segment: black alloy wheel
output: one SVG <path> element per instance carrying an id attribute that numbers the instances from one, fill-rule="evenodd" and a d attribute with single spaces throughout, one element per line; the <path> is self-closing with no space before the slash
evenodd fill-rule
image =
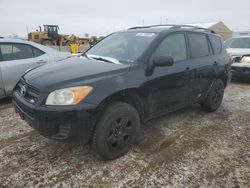
<path id="1" fill-rule="evenodd" d="M 102 116 L 98 122 L 95 129 L 93 137 L 92 144 L 94 150 L 98 156 L 105 160 L 110 160 L 118 158 L 122 156 L 128 152 L 133 146 L 136 142 L 139 134 L 140 126 L 140 120 L 139 115 L 136 109 L 132 106 L 126 103 L 117 102 L 113 104 L 106 108 Z"/>

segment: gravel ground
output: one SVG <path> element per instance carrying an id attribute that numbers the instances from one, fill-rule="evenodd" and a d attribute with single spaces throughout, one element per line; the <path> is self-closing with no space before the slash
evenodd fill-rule
<path id="1" fill-rule="evenodd" d="M 197 104 L 193 106 L 151 121 L 146 124 L 141 137 L 135 148 L 122 158 L 109 162 L 100 161 L 94 157 L 89 147 L 78 144 L 67 144 L 54 142 L 41 136 L 33 130 L 15 114 L 9 99 L 0 101 L 0 187 L 227 187 L 250 187 L 250 84 L 234 83 L 227 88 L 222 106 L 216 113 L 204 113 Z"/>

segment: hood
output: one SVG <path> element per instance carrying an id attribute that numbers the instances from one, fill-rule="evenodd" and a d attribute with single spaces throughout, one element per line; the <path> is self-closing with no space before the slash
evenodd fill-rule
<path id="1" fill-rule="evenodd" d="M 53 55 L 54 60 L 53 58 L 53 61 L 57 62 L 58 61 L 64 60 L 68 58 L 73 57 L 73 55 L 71 53 L 67 52 L 59 52 Z"/>
<path id="2" fill-rule="evenodd" d="M 26 73 L 23 77 L 26 82 L 27 83 L 43 92 L 64 88 L 64 87 L 79 86 L 83 84 L 87 84 L 91 82 L 97 81 L 99 79 L 104 79 L 108 77 L 111 77 L 115 75 L 123 74 L 129 70 L 130 64 L 115 64 L 83 58 L 73 57 L 75 58 L 71 58 L 55 63 L 47 64 L 32 70 Z"/>
<path id="3" fill-rule="evenodd" d="M 235 67 L 237 67 L 250 68 L 250 63 L 234 63 L 230 66 Z"/>
<path id="4" fill-rule="evenodd" d="M 227 51 L 229 53 L 233 56 L 237 56 L 248 55 L 250 54 L 250 49 L 236 48 L 228 48 Z"/>

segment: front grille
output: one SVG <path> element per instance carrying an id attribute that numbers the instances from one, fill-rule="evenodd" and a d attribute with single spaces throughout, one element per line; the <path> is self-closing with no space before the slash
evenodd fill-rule
<path id="1" fill-rule="evenodd" d="M 232 66 L 231 69 L 234 71 L 236 71 L 240 73 L 246 73 L 250 71 L 250 68 L 246 67 L 236 67 Z"/>
<path id="2" fill-rule="evenodd" d="M 14 103 L 17 109 L 26 115 L 30 120 L 34 120 L 34 110 L 28 107 L 27 107 L 18 101 L 16 100 L 14 100 Z"/>
<path id="3" fill-rule="evenodd" d="M 40 93 L 39 90 L 31 86 L 26 83 L 25 82 L 25 81 L 21 79 L 17 85 L 16 89 L 15 89 L 19 94 L 20 95 L 26 100 L 31 103 L 34 104 L 36 103 Z"/>

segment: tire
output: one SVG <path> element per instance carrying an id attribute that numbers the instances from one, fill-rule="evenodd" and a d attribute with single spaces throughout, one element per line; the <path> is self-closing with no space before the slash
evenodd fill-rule
<path id="1" fill-rule="evenodd" d="M 133 146 L 136 142 L 138 138 L 140 127 L 140 120 L 139 115 L 136 109 L 132 106 L 126 103 L 115 103 L 106 108 L 102 116 L 98 122 L 94 131 L 92 145 L 94 151 L 101 159 L 106 160 L 112 160 L 120 157 L 126 154 Z"/>
<path id="2" fill-rule="evenodd" d="M 42 43 L 43 45 L 48 46 L 52 46 L 53 44 L 53 42 L 49 40 L 43 40 Z"/>
<path id="3" fill-rule="evenodd" d="M 217 110 L 220 106 L 222 102 L 224 94 L 224 84 L 222 80 L 219 79 L 215 81 L 207 96 L 205 100 L 201 105 L 203 109 L 209 112 L 213 112 Z"/>

